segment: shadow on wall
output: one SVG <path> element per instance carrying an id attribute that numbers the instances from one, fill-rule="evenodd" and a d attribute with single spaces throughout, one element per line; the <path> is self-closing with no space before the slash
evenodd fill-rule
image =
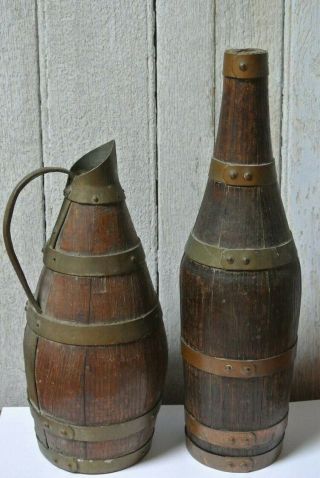
<path id="1" fill-rule="evenodd" d="M 291 401 L 295 401 L 312 400 L 320 399 L 320 357 L 314 357 L 313 362 L 309 356 L 309 359 L 300 358 L 299 362 L 296 360 L 293 385 L 291 393 Z"/>
<path id="2" fill-rule="evenodd" d="M 177 350 L 169 350 L 169 358 L 165 389 L 163 403 L 166 404 L 183 404 L 184 402 L 183 378 L 182 359 L 180 353 L 180 345 Z"/>

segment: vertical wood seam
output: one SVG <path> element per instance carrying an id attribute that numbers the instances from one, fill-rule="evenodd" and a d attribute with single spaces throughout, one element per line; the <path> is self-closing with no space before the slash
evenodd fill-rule
<path id="1" fill-rule="evenodd" d="M 155 96 L 156 86 L 156 48 L 154 40 L 156 32 L 155 0 L 149 0 L 146 4 L 147 38 L 146 37 L 147 47 L 147 56 L 148 92 L 148 119 L 149 155 L 149 160 L 153 166 L 152 171 L 153 176 L 151 179 L 151 190 L 153 197 L 153 217 L 154 225 L 151 224 L 151 229 L 153 238 L 152 242 L 154 270 L 155 272 L 155 281 L 156 279 L 155 289 L 158 290 L 158 235 L 157 190 L 157 138 L 156 107 L 156 100 Z"/>
<path id="2" fill-rule="evenodd" d="M 282 110 L 281 133 L 281 184 L 280 182 L 282 196 L 285 208 L 287 211 L 289 206 L 288 187 L 288 160 L 290 123 L 289 120 L 290 100 L 290 96 L 289 92 L 290 88 L 291 68 L 291 26 L 292 5 L 291 0 L 285 0 L 284 30 L 283 35 L 284 39 L 283 44 L 283 63 L 286 64 L 286 69 L 283 73 L 282 102 L 283 103 Z"/>
<path id="3" fill-rule="evenodd" d="M 282 160 L 283 162 L 282 154 L 283 136 L 282 138 L 283 120 L 284 94 L 284 66 L 285 68 L 284 59 L 284 45 L 285 37 L 284 39 L 285 17 L 286 16 L 285 9 L 285 0 L 282 0 L 282 30 L 281 53 L 281 72 L 280 76 L 281 88 L 280 111 L 280 127 L 279 150 L 279 154 L 278 163 L 279 167 L 278 174 L 278 178 L 280 189 L 281 191 L 282 177 Z"/>
<path id="4" fill-rule="evenodd" d="M 213 119 L 212 123 L 213 127 L 213 139 L 215 143 L 216 133 L 216 81 L 217 77 L 216 66 L 217 48 L 216 29 L 216 0 L 213 0 L 213 37 L 214 41 L 213 56 L 213 91 L 212 106 L 212 110 L 211 114 L 213 115 Z"/>
<path id="5" fill-rule="evenodd" d="M 40 166 L 44 168 L 43 136 L 42 113 L 41 81 L 40 58 L 39 30 L 38 1 L 40 0 L 35 0 L 34 6 L 35 12 L 35 25 L 36 45 L 37 65 L 38 87 L 38 115 L 39 131 L 40 153 Z M 46 241 L 47 226 L 46 221 L 46 202 L 44 186 L 44 176 L 41 176 L 41 189 L 42 205 L 42 209 L 43 243 L 43 245 Z"/>
<path id="6" fill-rule="evenodd" d="M 154 29 L 153 41 L 154 55 L 154 99 L 155 131 L 155 197 L 155 204 L 156 226 L 156 262 L 155 266 L 156 282 L 156 290 L 158 296 L 159 294 L 159 232 L 159 187 L 158 183 L 159 171 L 158 157 L 159 153 L 158 148 L 158 100 L 157 95 L 158 85 L 157 70 L 158 66 L 157 45 L 157 0 L 153 0 Z"/>
<path id="7" fill-rule="evenodd" d="M 40 59 L 41 55 L 40 34 L 39 35 L 40 28 L 39 15 L 40 7 L 39 2 L 42 0 L 35 0 L 35 16 L 36 34 L 37 42 L 36 40 L 37 48 L 38 88 L 39 108 L 39 130 L 40 140 L 41 162 L 41 167 L 44 167 L 44 146 L 43 139 L 44 129 L 43 106 L 44 102 L 42 92 L 42 74 L 41 63 Z M 45 185 L 45 179 L 42 175 L 41 182 L 42 201 L 43 221 L 43 244 L 45 244 L 47 236 L 46 206 Z"/>

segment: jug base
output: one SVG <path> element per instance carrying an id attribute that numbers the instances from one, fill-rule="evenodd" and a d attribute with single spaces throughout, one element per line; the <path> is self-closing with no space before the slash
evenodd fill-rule
<path id="1" fill-rule="evenodd" d="M 48 448 L 38 439 L 38 445 L 42 453 L 53 465 L 70 472 L 88 474 L 102 474 L 114 472 L 130 467 L 138 462 L 147 454 L 150 449 L 152 441 L 152 437 L 144 446 L 129 454 L 114 458 L 108 459 L 82 459 L 62 454 Z"/>

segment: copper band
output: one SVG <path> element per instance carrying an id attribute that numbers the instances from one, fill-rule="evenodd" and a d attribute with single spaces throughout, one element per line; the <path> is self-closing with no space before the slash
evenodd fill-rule
<path id="1" fill-rule="evenodd" d="M 193 457 L 194 458 L 201 463 L 207 466 L 218 470 L 232 472 L 242 472 L 242 473 L 255 471 L 266 467 L 275 461 L 281 452 L 283 440 L 274 448 L 266 453 L 249 457 L 238 457 L 217 455 L 206 451 L 194 444 L 188 436 L 186 436 L 186 443 L 188 450 Z"/>
<path id="2" fill-rule="evenodd" d="M 24 340 L 23 344 L 24 350 L 24 357 L 25 369 L 27 385 L 28 396 L 33 403 L 38 407 L 38 397 L 36 384 L 35 377 L 35 366 L 37 346 L 39 336 L 34 333 L 30 328 L 26 326 L 24 334 Z"/>
<path id="3" fill-rule="evenodd" d="M 288 417 L 287 415 L 278 423 L 268 428 L 251 431 L 232 431 L 215 429 L 204 425 L 198 421 L 189 413 L 185 409 L 185 420 L 188 433 L 195 436 L 199 439 L 205 441 L 211 445 L 229 448 L 234 448 L 249 449 L 256 446 L 266 445 L 272 441 L 279 442 L 283 436 L 287 425 Z"/>
<path id="4" fill-rule="evenodd" d="M 150 449 L 152 440 L 152 437 L 143 447 L 129 454 L 114 458 L 98 459 L 85 459 L 68 456 L 48 448 L 38 439 L 38 445 L 43 455 L 52 463 L 56 466 L 70 472 L 74 472 L 86 474 L 98 474 L 114 472 L 121 470 L 133 465 L 142 459 Z"/>
<path id="5" fill-rule="evenodd" d="M 278 355 L 263 359 L 253 360 L 236 360 L 211 356 L 194 349 L 185 343 L 182 338 L 181 343 L 181 350 L 183 359 L 190 365 L 204 372 L 225 377 L 248 379 L 257 377 L 261 377 L 273 374 L 292 366 L 296 353 L 296 344 L 288 350 Z"/>
<path id="6" fill-rule="evenodd" d="M 229 77 L 243 79 L 252 79 L 268 76 L 268 55 L 265 50 L 253 49 L 245 49 L 241 50 L 231 49 L 225 52 L 224 57 L 223 74 L 225 77 Z"/>
<path id="7" fill-rule="evenodd" d="M 293 262 L 297 259 L 297 255 L 294 242 L 291 238 L 287 242 L 270 247 L 255 249 L 235 249 L 225 248 L 204 242 L 199 239 L 191 232 L 185 248 L 185 254 L 192 260 L 209 267 L 213 267 L 219 269 L 234 271 L 251 271 L 266 270 L 283 266 Z"/>
<path id="8" fill-rule="evenodd" d="M 104 441 L 121 439 L 140 432 L 146 428 L 154 428 L 156 417 L 160 407 L 160 400 L 153 408 L 143 415 L 128 421 L 106 425 L 86 426 L 75 425 L 51 416 L 39 410 L 29 401 L 31 413 L 36 423 L 44 429 L 54 435 L 64 439 L 88 442 L 104 442 Z"/>
<path id="9" fill-rule="evenodd" d="M 276 183 L 277 179 L 274 160 L 273 162 L 256 165 L 257 164 L 235 164 L 226 162 L 213 158 L 211 162 L 209 176 L 212 179 L 218 182 L 224 183 L 228 185 L 235 186 L 247 187 L 268 185 Z"/>

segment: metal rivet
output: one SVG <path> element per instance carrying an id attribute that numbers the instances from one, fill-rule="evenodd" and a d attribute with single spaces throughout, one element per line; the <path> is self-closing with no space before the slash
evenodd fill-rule
<path id="1" fill-rule="evenodd" d="M 38 327 L 40 327 L 40 323 L 38 320 L 36 323 L 36 327 L 40 328 Z"/>
<path id="2" fill-rule="evenodd" d="M 43 426 L 46 428 L 49 428 L 49 424 L 46 422 L 44 424 L 43 422 Z"/>
<path id="3" fill-rule="evenodd" d="M 229 173 L 229 177 L 232 179 L 236 179 L 238 175 L 238 172 L 234 170 L 231 170 Z"/>
<path id="4" fill-rule="evenodd" d="M 247 181 L 251 181 L 253 177 L 252 173 L 249 172 L 245 172 L 243 177 L 245 177 L 243 178 Z"/>
<path id="5" fill-rule="evenodd" d="M 244 367 L 243 368 L 244 373 L 248 375 L 252 373 L 252 368 L 248 366 Z"/>
<path id="6" fill-rule="evenodd" d="M 133 263 L 136 259 L 136 258 L 133 254 L 130 258 L 130 259 Z"/>
<path id="7" fill-rule="evenodd" d="M 96 203 L 99 202 L 99 197 L 95 195 L 92 197 L 92 201 Z"/>
<path id="8" fill-rule="evenodd" d="M 67 435 L 67 431 L 65 430 L 61 430 L 60 433 L 61 435 L 66 436 Z"/>
<path id="9" fill-rule="evenodd" d="M 230 256 L 229 255 L 226 259 L 227 263 L 232 264 L 234 263 L 234 258 Z"/>
<path id="10" fill-rule="evenodd" d="M 224 368 L 225 368 L 226 371 L 231 371 L 232 370 L 232 366 L 230 364 L 226 364 Z"/>
<path id="11" fill-rule="evenodd" d="M 247 265 L 250 263 L 250 258 L 246 257 L 243 258 L 243 262 L 246 266 Z"/>
<path id="12" fill-rule="evenodd" d="M 248 68 L 247 64 L 243 62 L 240 62 L 239 67 L 240 70 L 242 71 L 246 71 Z"/>
<path id="13" fill-rule="evenodd" d="M 241 462 L 240 466 L 242 467 L 240 468 L 247 468 L 248 466 L 249 465 L 245 462 Z"/>

